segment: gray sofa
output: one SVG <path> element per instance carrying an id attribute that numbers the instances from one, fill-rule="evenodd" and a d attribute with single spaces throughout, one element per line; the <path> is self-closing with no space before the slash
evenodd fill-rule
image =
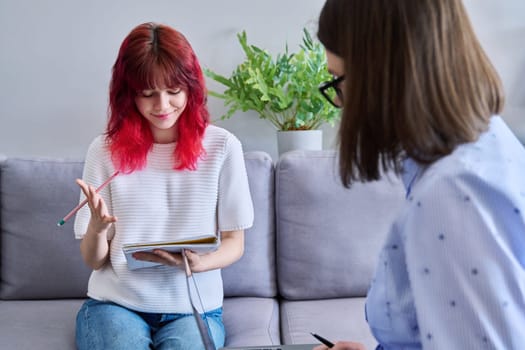
<path id="1" fill-rule="evenodd" d="M 375 261 L 388 227 L 404 198 L 401 183 L 393 175 L 375 183 L 358 184 L 347 190 L 338 182 L 335 152 L 331 151 L 295 151 L 283 155 L 276 163 L 264 152 L 246 152 L 245 156 L 250 186 L 255 209 L 255 225 L 246 232 L 245 254 L 238 262 L 223 270 L 225 294 L 224 319 L 227 333 L 226 346 L 245 346 L 279 344 L 316 343 L 308 332 L 316 332 L 330 339 L 351 339 L 363 342 L 371 349 L 376 345 L 365 322 L 364 299 L 375 265 Z M 75 317 L 86 293 L 89 270 L 82 262 L 79 252 L 79 242 L 73 238 L 72 221 L 59 228 L 56 223 L 78 200 L 79 190 L 73 179 L 81 176 L 83 162 L 79 160 L 20 158 L 5 158 L 0 161 L 0 347 L 6 349 L 74 349 Z"/>

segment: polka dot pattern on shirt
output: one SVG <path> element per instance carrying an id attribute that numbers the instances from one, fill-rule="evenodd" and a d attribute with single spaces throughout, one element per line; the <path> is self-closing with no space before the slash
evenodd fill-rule
<path id="1" fill-rule="evenodd" d="M 367 302 L 367 313 L 370 326 L 384 349 L 403 344 L 412 349 L 509 349 L 520 348 L 525 342 L 522 282 L 525 278 L 525 179 L 525 151 L 499 117 L 492 119 L 490 132 L 485 133 L 474 143 L 461 145 L 450 155 L 428 167 L 412 166 L 404 176 L 407 204 L 387 239 Z"/>

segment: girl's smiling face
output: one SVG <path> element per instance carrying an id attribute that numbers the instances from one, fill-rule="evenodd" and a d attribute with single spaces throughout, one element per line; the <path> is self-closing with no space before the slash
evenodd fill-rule
<path id="1" fill-rule="evenodd" d="M 176 141 L 177 137 L 176 130 L 176 122 L 186 107 L 187 101 L 187 94 L 182 88 L 164 88 L 146 89 L 138 92 L 135 98 L 135 104 L 139 112 L 149 122 L 155 143 L 170 143 Z"/>

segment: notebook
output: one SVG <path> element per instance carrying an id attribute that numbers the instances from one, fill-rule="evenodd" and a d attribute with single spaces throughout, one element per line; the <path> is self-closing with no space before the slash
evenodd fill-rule
<path id="1" fill-rule="evenodd" d="M 156 249 L 160 249 L 175 253 L 180 253 L 183 249 L 187 249 L 199 253 L 209 252 L 217 249 L 220 244 L 220 238 L 212 234 L 198 236 L 186 237 L 167 242 L 157 242 L 141 243 L 125 244 L 122 248 L 126 258 L 129 270 L 132 270 L 160 265 L 159 263 L 142 260 L 137 260 L 133 258 L 133 253 L 138 252 L 148 252 Z"/>

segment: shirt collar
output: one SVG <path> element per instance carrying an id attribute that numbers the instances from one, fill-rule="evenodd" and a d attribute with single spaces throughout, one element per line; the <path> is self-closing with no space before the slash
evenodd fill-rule
<path id="1" fill-rule="evenodd" d="M 415 182 L 423 167 L 413 159 L 408 157 L 403 161 L 402 172 L 401 176 L 405 187 L 406 193 L 406 198 L 408 198 L 411 192 L 413 186 Z"/>

